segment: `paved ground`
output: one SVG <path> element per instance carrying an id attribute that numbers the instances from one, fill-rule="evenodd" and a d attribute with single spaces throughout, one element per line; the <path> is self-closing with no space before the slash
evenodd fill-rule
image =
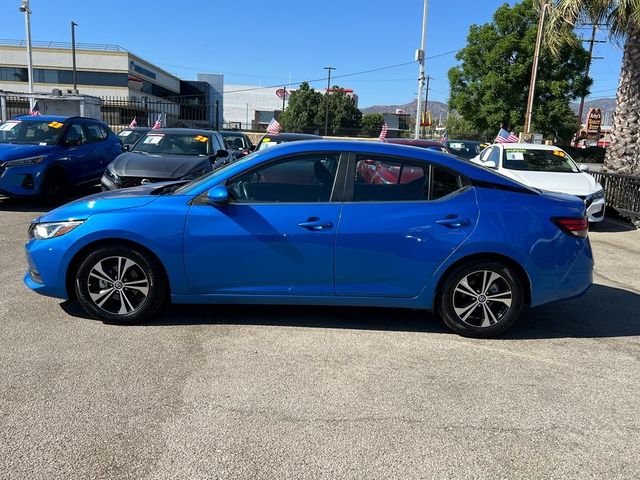
<path id="1" fill-rule="evenodd" d="M 30 293 L 22 284 L 23 262 L 22 249 L 28 223 L 36 214 L 32 205 L 0 204 L 0 479 L 112 478 L 295 478 L 527 478 L 639 478 L 640 461 L 640 233 L 611 222 L 591 234 L 597 262 L 596 284 L 584 298 L 532 310 L 504 339 L 484 341 L 465 339 L 448 333 L 438 321 L 415 312 L 361 309 L 227 307 L 172 307 L 151 325 L 123 328 L 85 319 L 76 307 Z"/>

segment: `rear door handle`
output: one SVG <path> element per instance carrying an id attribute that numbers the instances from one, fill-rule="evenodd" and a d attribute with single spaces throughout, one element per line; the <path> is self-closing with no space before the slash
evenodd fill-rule
<path id="1" fill-rule="evenodd" d="M 333 223 L 329 221 L 325 221 L 315 218 L 311 218 L 304 222 L 298 223 L 299 227 L 314 231 L 330 229 L 333 227 Z"/>
<path id="2" fill-rule="evenodd" d="M 434 223 L 441 225 L 451 228 L 461 228 L 459 227 L 470 225 L 471 223 L 469 219 L 456 217 L 447 218 L 438 220 Z"/>

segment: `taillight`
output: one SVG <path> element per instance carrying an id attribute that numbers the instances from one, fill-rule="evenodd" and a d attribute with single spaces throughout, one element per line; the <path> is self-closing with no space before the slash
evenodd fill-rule
<path id="1" fill-rule="evenodd" d="M 581 238 L 587 238 L 588 234 L 588 219 L 585 217 L 578 217 L 580 218 L 571 217 L 567 218 L 563 217 L 552 218 L 553 223 L 557 225 L 560 229 L 569 235 Z"/>

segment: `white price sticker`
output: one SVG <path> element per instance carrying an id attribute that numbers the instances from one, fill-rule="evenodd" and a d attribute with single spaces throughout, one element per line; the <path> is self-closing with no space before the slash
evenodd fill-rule
<path id="1" fill-rule="evenodd" d="M 0 125 L 0 131 L 7 131 L 11 130 L 21 122 L 15 121 L 8 121 Z"/>
<path id="2" fill-rule="evenodd" d="M 509 160 L 521 161 L 524 160 L 524 156 L 523 152 L 517 151 L 506 151 L 506 159 Z"/>
<path id="3" fill-rule="evenodd" d="M 461 143 L 450 143 L 449 145 L 451 149 L 453 149 L 458 150 L 463 148 L 463 144 Z"/>
<path id="4" fill-rule="evenodd" d="M 146 144 L 150 144 L 155 145 L 159 144 L 162 139 L 163 139 L 164 135 L 159 135 L 153 134 L 155 135 L 149 135 L 144 139 L 143 143 Z"/>
<path id="5" fill-rule="evenodd" d="M 126 137 L 128 136 L 133 132 L 131 131 L 122 131 L 117 135 L 121 137 Z"/>

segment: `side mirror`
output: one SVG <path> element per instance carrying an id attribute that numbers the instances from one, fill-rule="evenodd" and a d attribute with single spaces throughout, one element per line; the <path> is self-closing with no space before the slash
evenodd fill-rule
<path id="1" fill-rule="evenodd" d="M 229 154 L 230 153 L 226 150 L 220 149 L 215 154 L 215 158 L 220 158 L 227 157 Z"/>
<path id="2" fill-rule="evenodd" d="M 487 168 L 496 169 L 497 167 L 496 162 L 492 160 L 490 160 L 483 162 L 482 165 Z"/>
<path id="3" fill-rule="evenodd" d="M 579 166 L 579 170 L 582 172 L 588 172 L 590 171 L 590 167 L 588 165 L 584 164 L 580 164 Z"/>
<path id="4" fill-rule="evenodd" d="M 124 152 L 127 152 L 131 150 L 131 145 L 127 144 L 124 144 L 122 148 Z"/>
<path id="5" fill-rule="evenodd" d="M 218 206 L 223 205 L 229 203 L 229 196 L 228 191 L 226 185 L 217 185 L 207 192 L 207 200 L 210 205 Z"/>

